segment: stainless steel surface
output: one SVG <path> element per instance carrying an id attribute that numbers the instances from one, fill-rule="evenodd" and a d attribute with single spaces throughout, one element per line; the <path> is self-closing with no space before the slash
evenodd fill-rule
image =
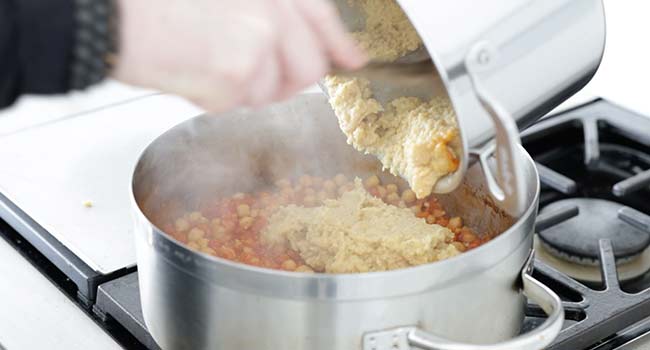
<path id="1" fill-rule="evenodd" d="M 450 2 L 439 0 L 430 1 L 408 0 L 398 0 L 418 31 L 436 65 L 443 84 L 437 92 L 451 98 L 458 117 L 466 144 L 470 148 L 479 146 L 494 136 L 491 120 L 472 89 L 465 63 L 468 54 L 479 42 L 494 49 L 494 57 L 489 69 L 482 72 L 479 77 L 485 86 L 521 126 L 527 125 L 570 96 L 587 82 L 597 69 L 603 53 L 605 38 L 605 24 L 602 0 L 503 0 L 496 2 L 479 2 L 468 0 Z"/>
<path id="2" fill-rule="evenodd" d="M 524 294 L 531 300 L 541 307 L 548 316 L 544 322 L 533 330 L 523 335 L 496 344 L 482 345 L 472 345 L 471 348 L 475 350 L 537 350 L 542 349 L 551 344 L 562 328 L 564 320 L 564 312 L 561 300 L 554 292 L 531 276 L 534 253 L 532 251 L 521 273 Z M 401 327 L 392 330 L 366 334 L 364 338 L 364 350 L 407 350 L 414 346 L 419 349 L 430 350 L 468 350 L 468 344 L 452 341 L 426 332 L 416 327 Z"/>
<path id="3" fill-rule="evenodd" d="M 42 115 L 35 115 L 39 123 L 14 128 L 10 125 L 0 131 L 0 157 L 3 163 L 0 173 L 0 192 L 98 273 L 106 274 L 135 264 L 135 250 L 132 239 L 132 230 L 129 207 L 129 185 L 133 167 L 139 154 L 146 145 L 163 131 L 180 122 L 200 113 L 198 109 L 178 98 L 169 96 L 150 96 L 100 109 L 55 120 L 43 120 Z M 88 200 L 93 202 L 93 208 L 84 207 L 83 202 Z"/>
<path id="4" fill-rule="evenodd" d="M 442 179 L 434 188 L 434 192 L 445 193 L 459 185 L 468 166 L 468 154 L 480 151 L 490 139 L 497 136 L 498 181 L 490 181 L 491 194 L 516 216 L 523 210 L 522 198 L 518 190 L 524 190 L 516 181 L 519 170 L 512 157 L 515 140 L 514 130 L 504 122 L 496 123 L 494 107 L 498 106 L 499 115 L 512 117 L 520 128 L 527 126 L 572 95 L 589 81 L 597 69 L 603 54 L 605 39 L 605 26 L 602 0 L 506 0 L 478 3 L 472 0 L 442 1 L 398 0 L 420 35 L 436 67 L 429 85 L 434 84 L 434 88 L 426 87 L 427 92 L 415 86 L 407 91 L 398 87 L 388 88 L 383 84 L 370 84 L 381 86 L 381 95 L 388 91 L 388 96 L 402 95 L 429 96 L 433 94 L 451 99 L 460 126 L 463 149 L 460 170 Z M 344 0 L 334 1 L 341 9 L 342 16 L 350 28 L 357 29 L 363 25 L 358 12 L 344 8 L 350 4 Z"/>
<path id="5" fill-rule="evenodd" d="M 0 342 L 7 350 L 22 349 L 55 349 L 78 350 L 92 349 L 103 350 L 117 350 L 123 348 L 117 343 L 84 313 L 45 276 L 33 266 L 13 247 L 0 237 L 0 275 L 2 279 L 0 283 Z"/>
<path id="6" fill-rule="evenodd" d="M 146 149 L 136 168 L 133 181 L 136 242 L 142 303 L 145 321 L 155 340 L 165 349 L 361 349 L 362 336 L 367 332 L 416 325 L 426 331 L 453 341 L 484 344 L 506 340 L 516 335 L 523 319 L 524 297 L 516 286 L 532 245 L 532 235 L 539 191 L 538 177 L 531 158 L 519 147 L 527 188 L 527 211 L 515 222 L 496 211 L 487 194 L 480 167 L 472 167 L 464 185 L 452 194 L 438 196 L 450 214 L 463 216 L 466 224 L 483 232 L 491 229 L 505 232 L 484 246 L 445 261 L 406 269 L 384 272 L 342 275 L 293 273 L 252 267 L 195 252 L 169 238 L 156 226 L 174 214 L 160 209 L 178 201 L 188 207 L 203 197 L 252 190 L 276 178 L 302 173 L 334 174 L 338 172 L 356 173 L 362 176 L 379 170 L 377 159 L 359 154 L 347 144 L 323 95 L 303 95 L 293 100 L 255 112 L 234 112 L 216 117 L 205 116 L 188 121 L 165 133 Z M 471 317 L 478 312 L 491 317 Z"/>

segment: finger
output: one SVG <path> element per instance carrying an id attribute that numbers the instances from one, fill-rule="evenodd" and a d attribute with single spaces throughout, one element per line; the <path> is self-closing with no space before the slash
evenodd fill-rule
<path id="1" fill-rule="evenodd" d="M 329 68 L 329 60 L 324 46 L 318 36 L 296 7 L 294 0 L 276 0 L 278 19 L 282 29 L 282 36 L 279 49 L 280 55 L 280 62 L 283 75 L 283 87 L 279 95 L 283 97 L 311 85 L 323 76 Z"/>
<path id="2" fill-rule="evenodd" d="M 337 11 L 333 5 L 325 0 L 293 0 L 296 6 L 310 24 L 323 43 L 331 59 L 336 65 L 346 69 L 357 69 L 364 65 L 367 61 L 367 57 L 347 32 Z"/>
<path id="3" fill-rule="evenodd" d="M 253 107 L 258 107 L 262 105 L 273 101 L 277 98 L 278 92 L 281 89 L 280 84 L 281 80 L 279 63 L 276 57 L 278 53 L 270 52 L 270 55 L 261 61 L 254 75 L 254 79 L 250 82 L 248 96 L 246 104 Z"/>

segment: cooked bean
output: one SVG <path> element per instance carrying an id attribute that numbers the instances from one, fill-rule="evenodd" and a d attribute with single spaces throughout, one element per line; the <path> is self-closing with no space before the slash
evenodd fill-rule
<path id="1" fill-rule="evenodd" d="M 364 180 L 364 186 L 367 188 L 371 188 L 379 185 L 380 184 L 380 180 L 379 179 L 376 175 L 372 175 Z"/>
<path id="2" fill-rule="evenodd" d="M 449 228 L 453 230 L 453 229 L 457 229 L 461 227 L 462 225 L 462 219 L 459 217 L 454 217 L 449 220 Z"/>
<path id="3" fill-rule="evenodd" d="M 239 224 L 241 228 L 247 229 L 251 227 L 254 221 L 252 217 L 243 217 L 239 220 Z"/>
<path id="4" fill-rule="evenodd" d="M 290 259 L 283 261 L 281 265 L 282 269 L 293 271 L 297 268 L 297 266 L 296 262 Z"/>
<path id="5" fill-rule="evenodd" d="M 186 231 L 190 228 L 190 224 L 187 220 L 183 218 L 180 218 L 175 221 L 175 227 L 176 231 L 182 232 Z"/>
<path id="6" fill-rule="evenodd" d="M 390 204 L 396 204 L 400 201 L 400 197 L 397 193 L 393 192 L 387 194 L 385 200 Z"/>
<path id="7" fill-rule="evenodd" d="M 240 217 L 250 216 L 250 207 L 246 204 L 241 204 L 237 206 L 237 212 Z"/>
<path id="8" fill-rule="evenodd" d="M 202 230 L 198 228 L 194 228 L 190 230 L 188 234 L 188 239 L 190 242 L 193 241 L 197 241 L 197 240 L 202 238 L 205 236 L 205 232 Z"/>
<path id="9" fill-rule="evenodd" d="M 468 229 L 463 229 L 461 232 L 461 234 L 460 238 L 462 242 L 467 243 L 471 243 L 477 240 L 478 237 L 470 230 Z"/>
<path id="10" fill-rule="evenodd" d="M 262 191 L 255 193 L 240 193 L 220 200 L 198 210 L 190 212 L 166 224 L 163 228 L 171 233 L 174 238 L 186 244 L 191 249 L 230 260 L 262 267 L 292 271 L 314 273 L 313 269 L 305 263 L 301 256 L 285 242 L 269 246 L 259 238 L 269 219 L 281 205 L 295 204 L 310 207 L 322 204 L 324 200 L 335 197 L 354 188 L 354 184 L 343 173 L 329 179 L 304 175 L 292 184 L 290 179 L 281 179 L 275 182 L 276 188 L 272 191 Z M 453 245 L 461 252 L 477 247 L 492 238 L 492 235 L 485 235 L 481 238 L 469 228 L 463 226 L 462 217 L 449 218 L 443 207 L 435 197 L 431 196 L 421 199 L 417 199 L 414 192 L 408 189 L 400 192 L 396 184 L 381 185 L 381 181 L 378 176 L 374 175 L 365 179 L 363 183 L 369 193 L 391 205 L 410 209 L 416 217 L 424 218 L 427 223 L 445 226 L 456 234 L 446 242 Z"/>
<path id="11" fill-rule="evenodd" d="M 200 212 L 196 211 L 189 214 L 189 218 L 190 222 L 194 223 L 198 223 L 201 219 L 203 216 Z"/>
<path id="12" fill-rule="evenodd" d="M 401 198 L 408 204 L 412 203 L 416 200 L 416 196 L 414 192 L 412 190 L 408 189 L 407 189 L 403 191 L 402 194 Z"/>

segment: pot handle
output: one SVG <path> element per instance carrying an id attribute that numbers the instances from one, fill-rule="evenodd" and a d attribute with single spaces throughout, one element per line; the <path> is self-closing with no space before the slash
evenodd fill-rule
<path id="1" fill-rule="evenodd" d="M 488 189 L 493 198 L 500 203 L 502 208 L 515 217 L 519 217 L 527 208 L 527 188 L 524 178 L 524 170 L 519 159 L 519 147 L 521 143 L 518 126 L 510 114 L 492 95 L 479 79 L 480 72 L 493 68 L 496 64 L 497 53 L 495 48 L 487 42 L 480 42 L 470 49 L 465 61 L 465 67 L 473 90 L 482 107 L 492 119 L 495 131 L 495 144 L 491 143 L 474 153 L 478 155 L 481 167 L 485 175 Z M 488 162 L 490 155 L 496 150 L 498 181 L 494 176 Z"/>
<path id="2" fill-rule="evenodd" d="M 400 327 L 378 332 L 365 333 L 363 340 L 363 350 L 411 350 L 411 346 L 426 350 L 521 350 L 542 349 L 551 344 L 561 330 L 564 320 L 564 311 L 561 300 L 553 291 L 531 276 L 532 270 L 532 262 L 534 253 L 532 251 L 521 273 L 523 285 L 523 293 L 543 309 L 548 317 L 540 326 L 529 332 L 509 340 L 497 344 L 483 345 L 468 344 L 452 341 L 427 332 L 415 327 Z"/>

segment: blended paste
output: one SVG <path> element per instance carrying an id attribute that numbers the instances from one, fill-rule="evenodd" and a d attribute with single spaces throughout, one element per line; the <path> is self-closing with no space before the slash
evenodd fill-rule
<path id="1" fill-rule="evenodd" d="M 305 263 L 317 272 L 338 273 L 352 273 L 389 270 L 424 264 L 448 258 L 461 253 L 452 243 L 454 233 L 444 226 L 427 224 L 425 220 L 414 216 L 410 209 L 387 204 L 369 194 L 363 187 L 361 180 L 355 179 L 355 188 L 342 194 L 341 198 L 325 200 L 322 206 L 308 208 L 292 205 L 279 208 L 270 218 L 268 225 L 261 234 L 262 241 L 269 246 L 289 247 L 300 254 Z"/>
<path id="2" fill-rule="evenodd" d="M 458 151 L 460 147 L 459 133 L 454 112 L 448 100 L 439 96 L 427 102 L 415 97 L 404 97 L 395 99 L 385 106 L 374 98 L 370 83 L 367 79 L 338 76 L 327 76 L 324 83 L 341 129 L 347 137 L 347 141 L 360 151 L 375 155 L 391 173 L 406 179 L 418 198 L 423 198 L 430 194 L 439 179 L 457 170 L 459 166 Z M 361 8 L 366 16 L 365 30 L 353 34 L 372 59 L 379 60 L 394 60 L 420 47 L 422 43 L 417 33 L 404 13 L 394 0 L 360 0 L 352 2 Z"/>

